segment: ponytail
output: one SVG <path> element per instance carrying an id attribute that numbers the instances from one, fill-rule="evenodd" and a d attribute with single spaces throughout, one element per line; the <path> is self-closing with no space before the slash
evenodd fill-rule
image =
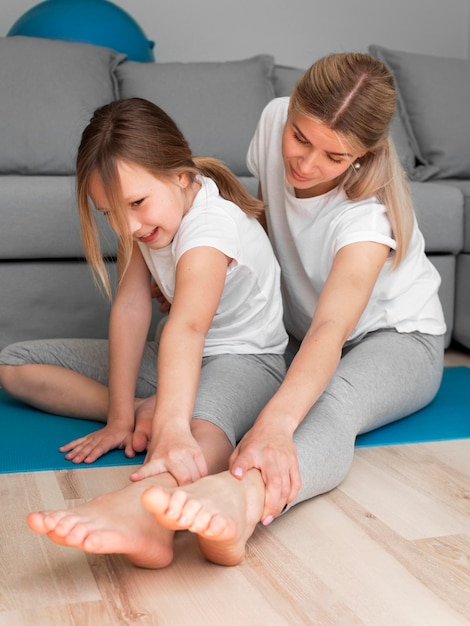
<path id="1" fill-rule="evenodd" d="M 258 218 L 262 215 L 265 209 L 264 203 L 251 195 L 245 188 L 235 175 L 220 161 L 216 159 L 207 157 L 193 157 L 194 164 L 201 175 L 209 177 L 216 183 L 223 198 L 232 202 L 237 205 L 247 214 L 253 217 Z"/>

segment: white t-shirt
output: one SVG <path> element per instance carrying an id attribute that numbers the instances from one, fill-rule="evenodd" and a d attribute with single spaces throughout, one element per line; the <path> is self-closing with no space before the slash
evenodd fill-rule
<path id="1" fill-rule="evenodd" d="M 228 267 L 223 293 L 211 327 L 206 337 L 204 355 L 231 353 L 254 354 L 283 354 L 287 343 L 287 336 L 283 323 L 282 299 L 280 289 L 280 270 L 267 235 L 256 219 L 248 216 L 236 205 L 222 198 L 215 183 L 210 178 L 198 177 L 201 187 L 192 206 L 185 216 L 171 244 L 162 249 L 154 250 L 142 243 L 138 244 L 151 273 L 168 301 L 172 302 L 175 289 L 176 266 L 181 256 L 190 249 L 203 246 L 216 248 L 233 260 Z"/>
<path id="2" fill-rule="evenodd" d="M 384 243 L 392 249 L 396 247 L 385 207 L 374 198 L 360 201 L 350 201 L 340 187 L 320 196 L 311 198 L 296 198 L 294 188 L 286 182 L 281 148 L 283 131 L 287 118 L 289 98 L 278 98 L 270 102 L 263 112 L 248 151 L 247 166 L 260 183 L 264 200 L 268 206 L 267 216 L 269 236 L 280 265 L 286 327 L 297 339 L 302 340 L 310 325 L 320 293 L 330 271 L 336 254 L 340 248 L 351 243 L 366 241 Z M 392 269 L 392 254 L 387 261 L 379 276 L 367 306 L 349 339 L 354 339 L 368 332 L 383 328 L 394 328 L 400 332 L 420 331 L 431 334 L 445 333 L 445 322 L 438 294 L 440 275 L 424 254 L 424 239 L 415 221 L 409 249 L 399 268 Z"/>

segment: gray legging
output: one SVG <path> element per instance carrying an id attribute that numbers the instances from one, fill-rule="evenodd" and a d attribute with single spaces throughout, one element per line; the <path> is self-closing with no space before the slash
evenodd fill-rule
<path id="1" fill-rule="evenodd" d="M 427 405 L 435 397 L 440 385 L 443 371 L 444 337 L 417 333 L 399 333 L 393 330 L 381 330 L 369 334 L 356 343 L 346 348 L 336 372 L 325 391 L 309 412 L 295 433 L 294 439 L 297 451 L 302 481 L 300 492 L 290 507 L 302 501 L 330 490 L 342 482 L 349 470 L 353 459 L 355 439 L 357 435 L 379 427 L 411 414 Z"/>
<path id="2" fill-rule="evenodd" d="M 371 333 L 344 349 L 342 359 L 328 387 L 297 429 L 294 436 L 303 484 L 297 497 L 288 507 L 334 488 L 344 479 L 352 462 L 355 440 L 357 435 L 408 415 L 428 404 L 437 392 L 442 378 L 444 346 L 444 337 L 417 333 L 399 333 L 393 330 L 382 330 Z M 221 355 L 204 359 L 194 417 L 210 421 L 222 428 L 234 446 L 250 427 L 261 409 L 277 388 L 284 374 L 283 358 L 278 355 Z M 107 340 L 48 340 L 13 344 L 0 352 L 0 364 L 48 363 L 68 367 L 107 385 Z M 155 392 L 157 343 L 151 342 L 146 345 L 137 390 L 138 397 L 147 397 Z"/>
<path id="3" fill-rule="evenodd" d="M 283 355 L 273 354 L 223 354 L 204 357 L 202 363 L 200 382 L 193 415 L 194 419 L 203 419 L 213 423 L 222 429 L 234 446 L 252 425 L 263 407 L 278 388 L 284 377 L 286 367 Z M 8 365 L 43 364 L 60 366 L 79 373 L 104 385 L 108 385 L 108 340 L 92 339 L 53 339 L 16 343 L 6 347 L 0 354 L 0 365 Z M 156 393 L 157 381 L 157 363 L 158 341 L 146 342 L 136 388 L 136 396 L 142 398 L 148 397 Z"/>

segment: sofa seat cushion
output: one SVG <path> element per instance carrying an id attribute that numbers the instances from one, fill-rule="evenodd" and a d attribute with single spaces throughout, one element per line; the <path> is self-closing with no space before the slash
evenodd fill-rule
<path id="1" fill-rule="evenodd" d="M 188 141 L 194 154 L 217 158 L 223 161 L 236 175 L 245 176 L 250 175 L 245 162 L 247 150 L 263 108 L 275 95 L 272 79 L 274 60 L 270 55 L 261 55 L 245 60 L 221 62 L 194 62 L 188 63 L 176 62 L 151 64 L 128 61 L 118 66 L 116 70 L 122 98 L 139 97 L 152 101 L 166 111 L 178 125 Z"/>
<path id="2" fill-rule="evenodd" d="M 0 154 L 0 174 L 51 175 L 74 173 L 76 154 L 82 131 L 96 108 L 118 97 L 117 86 L 113 68 L 126 57 L 111 50 L 92 45 L 31 37 L 16 36 L 0 38 L 0 141 L 3 148 Z"/>
<path id="3" fill-rule="evenodd" d="M 426 249 L 427 254 L 457 254 L 462 250 L 463 244 L 463 194 L 457 187 L 428 181 L 429 182 L 410 182 L 410 189 L 418 223 L 425 239 Z"/>
<path id="4" fill-rule="evenodd" d="M 5 260 L 24 259 L 83 258 L 84 254 L 81 239 L 81 234 L 75 197 L 75 178 L 71 176 L 15 176 L 0 176 L 0 196 L 2 200 L 2 228 L 0 228 L 0 259 Z M 116 254 L 116 239 L 107 222 L 106 218 L 97 214 L 97 220 L 102 238 L 102 248 L 105 255 L 112 256 Z"/>
<path id="5" fill-rule="evenodd" d="M 425 161 L 437 169 L 435 176 L 441 178 L 470 178 L 470 125 L 468 121 L 468 108 L 470 100 L 470 60 L 451 58 L 397 51 L 374 45 L 369 47 L 372 54 L 384 62 L 392 71 L 397 84 L 402 115 L 408 120 Z"/>
<path id="6" fill-rule="evenodd" d="M 470 253 L 470 180 L 450 179 L 435 181 L 444 185 L 457 187 L 463 194 L 464 198 L 464 215 L 463 219 L 464 223 L 463 227 L 464 235 L 463 247 L 462 251 L 466 253 Z"/>

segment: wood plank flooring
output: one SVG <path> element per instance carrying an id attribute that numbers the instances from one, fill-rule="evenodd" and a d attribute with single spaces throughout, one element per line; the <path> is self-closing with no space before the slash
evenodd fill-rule
<path id="1" fill-rule="evenodd" d="M 177 534 L 175 563 L 161 571 L 149 571 L 133 567 L 123 557 L 86 555 L 77 550 L 61 547 L 31 532 L 24 521 L 29 510 L 70 507 L 126 484 L 131 467 L 95 468 L 0 475 L 1 513 L 0 538 L 0 626 L 110 626 L 132 624 L 143 626 L 282 626 L 286 625 L 349 626 L 451 626 L 470 625 L 470 439 L 410 445 L 357 449 L 351 472 L 341 486 L 327 494 L 300 505 L 267 528 L 259 527 L 251 539 L 245 561 L 235 568 L 225 568 L 208 563 L 199 554 L 194 537 L 188 533 Z M 448 365 L 470 365 L 470 354 L 449 351 L 445 358 Z"/>

